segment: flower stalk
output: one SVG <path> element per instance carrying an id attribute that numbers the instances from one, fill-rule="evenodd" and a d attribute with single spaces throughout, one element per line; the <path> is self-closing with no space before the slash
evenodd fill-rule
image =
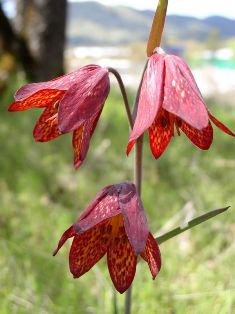
<path id="1" fill-rule="evenodd" d="M 148 41 L 147 46 L 147 56 L 150 57 L 153 53 L 155 48 L 160 46 L 163 31 L 165 22 L 166 14 L 167 14 L 168 0 L 159 0 L 159 1 L 155 15 L 153 21 Z"/>
<path id="2" fill-rule="evenodd" d="M 138 193 L 140 197 L 141 193 L 142 181 L 142 171 L 143 143 L 143 136 L 141 136 L 137 141 L 135 147 L 135 151 L 134 170 L 134 182 L 136 186 L 137 193 Z M 126 293 L 125 304 L 125 314 L 131 314 L 131 310 L 132 290 L 132 286 L 130 286 Z"/>
<path id="3" fill-rule="evenodd" d="M 118 71 L 115 69 L 111 67 L 108 67 L 108 71 L 114 75 L 117 80 L 118 83 L 121 91 L 125 107 L 128 119 L 129 125 L 132 130 L 133 127 L 133 121 L 131 111 L 127 94 L 125 87 L 125 86 L 121 77 Z"/>

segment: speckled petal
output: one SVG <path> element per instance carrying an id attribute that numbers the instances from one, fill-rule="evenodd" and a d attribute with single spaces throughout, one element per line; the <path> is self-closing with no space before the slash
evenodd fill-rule
<path id="1" fill-rule="evenodd" d="M 153 278 L 154 280 L 161 268 L 161 256 L 159 248 L 157 243 L 151 233 L 149 233 L 145 249 L 141 256 L 148 264 Z"/>
<path id="2" fill-rule="evenodd" d="M 97 194 L 94 200 L 84 211 L 79 219 L 74 225 L 75 230 L 77 234 L 79 234 L 91 228 L 97 224 L 107 219 L 115 216 L 121 213 L 118 200 L 119 194 L 118 185 L 112 185 L 104 188 L 101 192 Z"/>
<path id="3" fill-rule="evenodd" d="M 31 96 L 21 101 L 17 101 L 11 104 L 8 110 L 9 111 L 21 111 L 26 110 L 30 108 L 36 107 L 40 108 L 41 107 L 48 107 L 59 101 L 63 96 L 65 92 L 66 91 L 48 89 L 44 89 L 37 92 Z"/>
<path id="4" fill-rule="evenodd" d="M 200 131 L 194 128 L 188 124 L 186 122 L 182 121 L 181 129 L 191 141 L 192 143 L 198 147 L 203 150 L 208 150 L 213 140 L 213 129 L 210 122 L 209 122 L 207 127 Z"/>
<path id="5" fill-rule="evenodd" d="M 212 122 L 221 130 L 229 135 L 233 136 L 234 137 L 235 137 L 235 133 L 234 133 L 229 129 L 222 123 L 215 118 L 210 112 L 209 115 L 209 116 Z"/>
<path id="6" fill-rule="evenodd" d="M 63 245 L 67 240 L 75 235 L 75 233 L 73 225 L 65 231 L 61 237 L 61 239 L 60 239 L 57 247 L 53 254 L 53 256 L 55 256 Z"/>
<path id="7" fill-rule="evenodd" d="M 164 98 L 162 107 L 169 112 L 179 117 L 190 125 L 199 130 L 201 130 L 208 126 L 208 118 L 209 120 L 207 109 L 199 92 L 195 81 L 191 73 L 189 74 L 186 72 L 190 71 L 183 60 L 179 58 L 172 55 L 167 55 L 165 58 L 165 64 L 166 68 L 165 75 Z"/>
<path id="8" fill-rule="evenodd" d="M 137 111 L 137 115 L 135 121 L 134 126 L 129 138 L 129 142 L 127 150 L 127 153 L 129 153 L 134 144 L 135 140 L 149 128 L 153 122 L 162 104 L 163 100 L 163 93 L 164 67 L 164 56 L 158 54 L 154 54 L 149 60 L 142 84 L 138 105 Z"/>
<path id="9" fill-rule="evenodd" d="M 129 142 L 126 149 L 126 154 L 128 157 L 129 154 L 136 142 L 136 140 L 131 140 L 133 141 L 129 141 Z"/>
<path id="10" fill-rule="evenodd" d="M 52 140 L 61 135 L 61 133 L 58 128 L 58 125 L 57 110 L 56 106 L 51 106 L 47 108 L 43 111 L 43 112 L 39 119 L 34 128 L 33 134 L 36 141 L 44 142 Z"/>
<path id="11" fill-rule="evenodd" d="M 71 273 L 73 274 L 74 278 L 78 278 L 91 269 L 104 255 L 106 253 L 109 242 L 111 239 L 112 226 L 109 220 L 106 220 L 83 233 L 79 235 L 75 235 L 70 251 L 69 259 L 70 269 Z"/>
<path id="12" fill-rule="evenodd" d="M 82 126 L 75 130 L 73 133 L 72 143 L 74 152 L 74 165 L 75 169 L 79 168 L 81 166 L 82 162 L 84 159 L 84 153 L 86 154 L 88 147 L 85 148 L 87 148 L 84 152 L 84 135 L 85 131 L 84 126 L 83 124 Z M 82 156 L 83 154 L 83 158 Z"/>
<path id="13" fill-rule="evenodd" d="M 93 134 L 99 119 L 102 109 L 101 111 L 73 132 L 73 136 L 72 143 L 74 151 L 74 165 L 75 169 L 79 168 L 84 160 L 87 154 L 89 147 L 91 138 Z"/>
<path id="14" fill-rule="evenodd" d="M 68 90 L 63 98 L 60 103 L 58 114 L 59 126 L 60 130 L 64 133 L 75 130 L 90 119 L 97 115 L 102 109 L 109 92 L 110 85 L 109 80 L 108 69 L 101 68 L 88 77 L 81 83 L 75 84 Z"/>
<path id="15" fill-rule="evenodd" d="M 122 211 L 123 218 L 124 222 L 125 230 L 136 256 L 144 250 L 146 243 L 149 231 L 148 227 L 147 220 L 141 200 L 137 193 L 135 185 L 128 182 L 124 182 L 121 187 L 121 191 L 119 197 L 119 204 Z"/>
<path id="16" fill-rule="evenodd" d="M 137 257 L 135 256 L 134 251 L 130 243 L 126 234 L 123 226 L 119 226 L 120 230 L 112 240 L 108 248 L 107 257 L 108 266 L 111 278 L 116 289 L 121 293 L 125 292 L 130 286 L 134 278 L 136 270 Z"/>
<path id="17" fill-rule="evenodd" d="M 164 110 L 161 110 L 152 125 L 149 129 L 149 140 L 152 153 L 156 159 L 160 157 L 165 150 L 174 134 L 173 128 L 170 122 L 170 116 L 168 112 Z"/>
<path id="18" fill-rule="evenodd" d="M 25 100 L 30 97 L 36 93 L 40 91 L 47 90 L 56 90 L 65 91 L 69 89 L 74 83 L 81 83 L 85 80 L 84 79 L 88 77 L 101 68 L 100 66 L 92 64 L 85 66 L 75 71 L 62 76 L 56 78 L 46 82 L 35 83 L 27 84 L 22 87 L 16 92 L 15 96 L 15 100 L 18 102 Z"/>

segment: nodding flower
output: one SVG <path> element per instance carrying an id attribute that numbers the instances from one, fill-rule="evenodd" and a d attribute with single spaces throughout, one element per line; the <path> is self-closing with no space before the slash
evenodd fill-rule
<path id="1" fill-rule="evenodd" d="M 97 65 L 89 65 L 83 67 L 78 70 L 63 76 L 47 82 L 27 84 L 19 89 L 15 95 L 15 101 L 9 107 L 8 111 L 21 111 L 36 107 L 39 108 L 45 108 L 34 128 L 33 134 L 36 141 L 44 142 L 52 140 L 65 133 L 69 132 L 73 132 L 73 139 L 72 141 L 74 153 L 74 167 L 77 168 L 81 165 L 86 156 L 89 147 L 90 141 L 98 121 L 110 89 L 110 84 L 108 70 Z"/>
<path id="2" fill-rule="evenodd" d="M 153 236 L 149 231 L 145 214 L 139 195 L 137 194 L 135 185 L 131 183 L 125 182 L 124 183 L 108 186 L 103 189 L 95 198 L 93 202 L 87 207 L 78 220 L 67 230 L 63 234 L 54 253 L 55 256 L 58 251 L 68 238 L 73 237 L 72 245 L 70 250 L 69 259 L 70 270 L 75 278 L 79 278 L 88 271 L 107 253 L 107 263 L 111 278 L 116 289 L 121 293 L 127 290 L 131 284 L 135 276 L 138 254 L 148 263 L 153 278 L 154 280 L 161 268 L 161 260 L 160 251 L 156 241 Z"/>
<path id="3" fill-rule="evenodd" d="M 148 129 L 150 147 L 155 158 L 159 158 L 165 150 L 174 135 L 176 130 L 179 136 L 181 129 L 191 141 L 195 145 L 203 150 L 208 150 L 213 140 L 213 130 L 210 120 L 224 132 L 234 137 L 235 134 L 213 116 L 209 111 L 206 106 L 192 74 L 188 66 L 182 59 L 177 56 L 166 54 L 161 48 L 157 48 L 155 52 L 149 59 L 142 83 L 134 126 L 129 138 L 127 150 L 128 155 L 138 138 Z"/>

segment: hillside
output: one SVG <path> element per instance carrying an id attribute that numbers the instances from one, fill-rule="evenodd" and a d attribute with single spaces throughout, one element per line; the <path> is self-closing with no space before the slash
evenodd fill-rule
<path id="1" fill-rule="evenodd" d="M 150 27 L 154 12 L 149 10 L 143 11 L 136 10 L 132 8 L 121 6 L 114 7 L 102 5 L 96 2 L 86 2 L 74 3 L 69 2 L 68 15 L 67 36 L 69 45 L 121 45 L 146 40 Z M 166 38 L 173 38 L 177 40 L 186 40 L 191 39 L 201 41 L 205 41 L 211 32 L 217 30 L 222 40 L 235 36 L 235 20 L 233 20 L 218 16 L 213 16 L 203 19 L 191 17 L 172 15 L 168 15 L 166 22 L 165 34 Z"/>

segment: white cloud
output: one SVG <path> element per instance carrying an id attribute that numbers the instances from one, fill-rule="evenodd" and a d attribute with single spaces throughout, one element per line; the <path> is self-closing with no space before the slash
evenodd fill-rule
<path id="1" fill-rule="evenodd" d="M 188 15 L 198 17 L 204 17 L 212 15 L 220 15 L 228 17 L 235 19 L 235 0 L 196 0 L 198 1 L 192 0 L 169 0 L 168 11 L 169 14 L 175 14 Z M 139 0 L 100 0 L 98 2 L 108 5 L 124 5 L 133 7 L 139 9 L 148 9 L 155 10 L 156 6 L 157 6 L 158 0 L 145 0 L 147 1 Z M 71 0 L 74 1 L 78 1 L 80 2 L 85 0 Z"/>

